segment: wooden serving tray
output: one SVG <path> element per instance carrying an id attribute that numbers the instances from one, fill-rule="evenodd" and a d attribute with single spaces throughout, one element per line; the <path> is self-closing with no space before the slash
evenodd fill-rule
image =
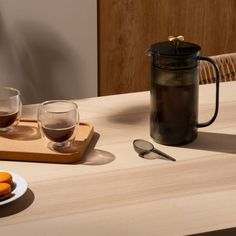
<path id="1" fill-rule="evenodd" d="M 52 150 L 48 148 L 46 139 L 41 137 L 36 121 L 20 121 L 19 125 L 12 131 L 4 133 L 0 133 L 0 160 L 7 160 L 24 161 L 39 162 L 62 163 L 71 163 L 79 161 L 82 157 L 92 138 L 94 130 L 92 125 L 88 123 L 81 123 L 78 125 L 78 129 L 72 149 L 67 150 L 59 151 Z"/>

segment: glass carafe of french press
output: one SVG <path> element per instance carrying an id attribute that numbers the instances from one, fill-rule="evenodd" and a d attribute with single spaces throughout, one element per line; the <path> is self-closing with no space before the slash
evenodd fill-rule
<path id="1" fill-rule="evenodd" d="M 200 46 L 196 44 L 183 41 L 183 36 L 174 37 L 170 36 L 169 41 L 156 43 L 151 46 L 149 52 L 152 57 L 152 74 L 150 91 L 151 95 L 150 126 L 150 133 L 152 138 L 157 142 L 166 145 L 179 145 L 191 142 L 197 137 L 197 128 L 207 126 L 213 123 L 216 118 L 218 112 L 219 94 L 219 72 L 218 67 L 212 59 L 200 56 Z M 215 70 L 216 76 L 216 98 L 215 111 L 213 116 L 208 122 L 202 123 L 198 123 L 198 100 L 199 78 L 199 64 L 200 60 L 205 60 L 212 64 Z"/>

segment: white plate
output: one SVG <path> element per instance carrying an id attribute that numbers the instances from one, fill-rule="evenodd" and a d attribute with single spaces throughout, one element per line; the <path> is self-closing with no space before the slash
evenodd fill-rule
<path id="1" fill-rule="evenodd" d="M 11 174 L 14 182 L 15 186 L 14 190 L 12 192 L 12 196 L 2 201 L 0 201 L 0 206 L 11 202 L 14 201 L 22 196 L 26 191 L 28 187 L 26 180 L 24 178 L 13 172 L 8 171 L 0 170 L 0 172 L 7 172 Z"/>

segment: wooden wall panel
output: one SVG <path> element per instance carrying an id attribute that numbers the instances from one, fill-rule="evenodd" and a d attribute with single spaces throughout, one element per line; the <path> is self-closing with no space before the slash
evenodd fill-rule
<path id="1" fill-rule="evenodd" d="M 231 52 L 236 52 L 236 0 L 179 0 L 181 1 L 172 0 L 98 0 L 99 34 L 99 95 L 107 95 L 148 90 L 150 79 L 150 59 L 143 52 L 153 43 L 160 41 L 165 41 L 169 35 L 184 35 L 186 41 L 194 42 L 202 46 L 202 55 L 214 55 Z"/>

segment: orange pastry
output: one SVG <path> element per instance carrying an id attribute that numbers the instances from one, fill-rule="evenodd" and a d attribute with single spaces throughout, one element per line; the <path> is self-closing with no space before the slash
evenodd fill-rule
<path id="1" fill-rule="evenodd" d="M 0 201 L 5 199 L 11 196 L 11 193 L 12 189 L 10 184 L 8 183 L 0 183 Z"/>
<path id="2" fill-rule="evenodd" d="M 12 189 L 11 190 L 11 185 L 8 183 L 0 183 L 0 196 L 7 194 L 9 194 L 10 193 Z"/>
<path id="3" fill-rule="evenodd" d="M 6 172 L 0 172 L 0 183 L 7 183 L 11 185 L 12 187 L 13 183 L 12 176 L 10 173 Z"/>

